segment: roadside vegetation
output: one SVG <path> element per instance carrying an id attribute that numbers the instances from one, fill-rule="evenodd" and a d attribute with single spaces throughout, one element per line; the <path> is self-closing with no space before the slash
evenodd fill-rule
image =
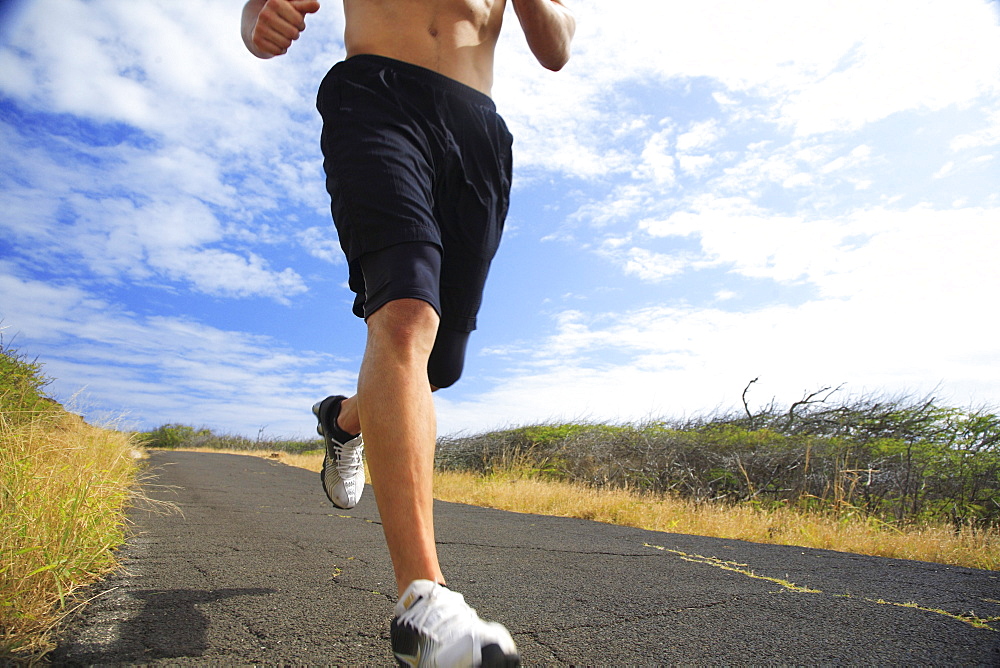
<path id="1" fill-rule="evenodd" d="M 112 552 L 125 538 L 124 508 L 131 495 L 137 469 L 130 436 L 117 431 L 93 427 L 44 396 L 44 388 L 50 382 L 42 373 L 40 364 L 23 356 L 0 340 L 0 537 L 0 661 L 35 662 L 51 647 L 51 634 L 60 619 L 76 604 L 73 593 L 115 567 Z"/>
<path id="2" fill-rule="evenodd" d="M 594 424 L 553 424 L 510 429 L 475 436 L 446 439 L 438 447 L 438 467 L 444 470 L 469 470 L 488 475 L 498 471 L 521 470 L 541 479 L 577 482 L 593 487 L 671 494 L 694 504 L 749 505 L 766 509 L 785 507 L 869 518 L 898 527 L 930 523 L 946 524 L 954 529 L 986 529 L 1000 525 L 1000 415 L 989 409 L 964 410 L 941 405 L 932 398 L 866 396 L 833 403 L 835 391 L 823 390 L 785 408 L 772 403 L 755 413 L 746 404 L 744 413 L 620 425 Z"/>
<path id="3" fill-rule="evenodd" d="M 178 449 L 214 451 L 219 450 L 251 452 L 264 451 L 289 454 L 314 453 L 323 449 L 323 441 L 318 438 L 310 440 L 296 440 L 265 438 L 262 429 L 255 439 L 229 434 L 219 434 L 205 427 L 197 428 L 181 424 L 166 424 L 148 432 L 143 432 L 138 435 L 142 443 L 149 449 Z"/>
<path id="4" fill-rule="evenodd" d="M 837 391 L 827 388 L 783 408 L 773 402 L 755 411 L 746 401 L 752 382 L 744 393 L 744 411 L 678 420 L 652 420 L 639 424 L 568 423 L 535 425 L 440 439 L 437 452 L 436 498 L 522 512 L 577 517 L 656 530 L 819 548 L 1000 570 L 1000 414 L 985 408 L 967 410 L 945 406 L 931 398 L 863 396 L 835 402 Z M 318 472 L 322 463 L 321 441 L 252 441 L 190 430 L 202 436 L 172 447 L 195 445 L 261 454 Z M 175 434 L 187 428 L 171 425 L 157 431 Z M 168 442 L 151 438 L 150 447 Z"/>

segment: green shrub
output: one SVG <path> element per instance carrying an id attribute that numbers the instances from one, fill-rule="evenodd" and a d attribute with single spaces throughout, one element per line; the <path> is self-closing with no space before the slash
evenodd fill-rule
<path id="1" fill-rule="evenodd" d="M 195 428 L 187 425 L 173 423 L 163 425 L 151 431 L 137 434 L 144 447 L 156 449 L 197 448 L 246 451 L 261 450 L 281 451 L 296 454 L 323 449 L 323 442 L 319 440 L 306 441 L 275 439 L 265 439 L 260 436 L 255 440 L 243 436 L 227 434 L 218 434 L 207 428 Z"/>
<path id="2" fill-rule="evenodd" d="M 61 407 L 43 394 L 44 388 L 50 384 L 51 380 L 41 373 L 42 364 L 35 360 L 31 360 L 8 345 L 0 338 L 0 414 L 10 427 L 28 422 L 37 414 L 57 411 Z"/>
<path id="3" fill-rule="evenodd" d="M 823 400 L 812 395 L 784 410 L 772 404 L 758 413 L 722 414 L 676 421 L 662 419 L 638 424 L 544 424 L 439 440 L 436 464 L 442 470 L 468 470 L 484 473 L 514 469 L 523 475 L 581 482 L 591 485 L 673 493 L 696 502 L 752 503 L 763 506 L 794 505 L 838 513 L 861 514 L 896 523 L 946 521 L 957 527 L 1000 525 L 1000 416 L 987 409 L 959 410 L 925 399 L 866 397 L 831 406 L 829 393 Z"/>

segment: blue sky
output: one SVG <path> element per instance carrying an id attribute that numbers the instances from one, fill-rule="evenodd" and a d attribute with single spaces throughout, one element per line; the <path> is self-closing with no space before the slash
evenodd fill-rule
<path id="1" fill-rule="evenodd" d="M 515 136 L 515 180 L 507 233 L 496 261 L 462 381 L 436 396 L 442 435 L 559 419 L 627 421 L 741 409 L 740 394 L 751 379 L 750 406 L 792 402 L 821 387 L 842 385 L 841 396 L 875 393 L 933 394 L 954 405 L 1000 405 L 1000 337 L 996 333 L 1000 237 L 1000 17 L 997 3 L 980 0 L 791 2 L 777 1 L 570 0 L 579 23 L 572 61 L 561 74 L 545 72 L 531 58 L 510 7 L 499 49 L 494 97 Z M 343 56 L 341 5 L 328 0 L 286 57 L 261 62 L 245 51 L 238 34 L 240 0 L 7 0 L 0 7 L 0 321 L 5 341 L 45 363 L 53 395 L 89 418 L 143 429 L 174 421 L 249 436 L 301 436 L 313 432 L 310 405 L 327 394 L 352 392 L 363 349 L 364 325 L 350 313 L 351 296 L 324 189 L 314 92 L 325 71 Z"/>

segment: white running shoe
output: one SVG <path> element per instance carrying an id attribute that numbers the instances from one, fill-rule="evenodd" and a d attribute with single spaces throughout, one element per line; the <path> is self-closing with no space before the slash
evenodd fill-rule
<path id="1" fill-rule="evenodd" d="M 482 621 L 460 594 L 429 580 L 418 580 L 411 583 L 396 605 L 394 618 L 391 625 L 392 648 L 399 665 L 414 668 L 474 667 L 513 668 L 521 664 L 515 644 L 507 630 L 500 623 Z"/>
<path id="2" fill-rule="evenodd" d="M 336 420 L 339 415 L 341 404 L 346 397 L 340 396 L 331 396 L 313 405 L 312 410 L 318 421 L 317 432 L 325 438 L 325 454 L 321 476 L 321 482 L 325 492 L 334 505 L 343 509 L 352 509 L 359 501 L 364 490 L 365 478 L 363 460 L 364 445 L 361 433 L 352 438 L 337 426 Z"/>

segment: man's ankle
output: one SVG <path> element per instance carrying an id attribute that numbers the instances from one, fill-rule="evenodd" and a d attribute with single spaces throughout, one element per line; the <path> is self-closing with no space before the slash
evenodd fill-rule
<path id="1" fill-rule="evenodd" d="M 436 585 L 447 588 L 447 585 L 443 578 L 416 578 L 403 585 L 398 584 L 398 594 L 397 599 L 401 599 L 410 588 L 416 583 L 425 583 L 429 582 Z"/>
<path id="2" fill-rule="evenodd" d="M 354 410 L 355 406 L 356 396 L 342 400 L 340 405 L 340 409 L 334 421 L 334 428 L 354 439 L 361 431 L 360 425 Z M 354 419 L 346 419 L 351 417 L 352 415 Z M 345 428 L 345 424 L 350 428 Z"/>

